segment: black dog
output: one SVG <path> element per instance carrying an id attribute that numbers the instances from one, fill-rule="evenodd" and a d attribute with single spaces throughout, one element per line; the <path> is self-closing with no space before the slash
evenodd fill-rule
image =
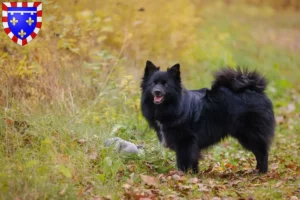
<path id="1" fill-rule="evenodd" d="M 230 135 L 235 138 L 247 149 L 253 152 L 256 158 L 257 162 L 256 168 L 262 173 L 266 173 L 268 169 L 268 153 L 271 142 L 274 136 L 275 122 L 272 103 L 265 94 L 264 91 L 267 85 L 267 81 L 260 75 L 256 72 L 250 72 L 246 69 L 237 69 L 225 68 L 215 74 L 215 78 L 211 89 L 204 88 L 199 90 L 188 90 L 184 88 L 181 82 L 180 71 L 180 65 L 176 64 L 165 72 L 161 71 L 151 62 L 147 61 L 143 79 L 141 83 L 142 95 L 141 104 L 143 116 L 146 118 L 150 126 L 156 130 L 158 138 L 163 145 L 175 151 L 177 159 L 177 165 L 180 170 L 185 171 L 192 168 L 193 172 L 198 172 L 198 161 L 200 157 L 200 151 L 215 144 L 227 136 Z"/>

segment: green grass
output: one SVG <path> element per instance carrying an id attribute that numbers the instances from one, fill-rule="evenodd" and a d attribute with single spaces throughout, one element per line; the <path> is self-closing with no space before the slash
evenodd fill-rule
<path id="1" fill-rule="evenodd" d="M 79 98 L 80 93 L 64 97 L 64 101 L 53 101 L 47 104 L 11 98 L 0 112 L 0 117 L 27 122 L 31 126 L 23 133 L 5 120 L 0 120 L 0 199 L 92 199 L 98 197 L 109 197 L 113 199 L 146 197 L 157 198 L 177 197 L 194 199 L 199 198 L 209 199 L 216 197 L 267 199 L 287 199 L 300 195 L 300 159 L 299 155 L 300 137 L 299 111 L 300 97 L 300 49 L 294 49 L 291 44 L 279 42 L 277 36 L 281 29 L 288 29 L 287 33 L 300 30 L 299 21 L 295 20 L 300 15 L 295 13 L 277 13 L 269 8 L 258 8 L 241 5 L 229 7 L 219 3 L 210 3 L 200 9 L 197 17 L 201 19 L 195 34 L 196 38 L 193 45 L 182 54 L 169 60 L 165 60 L 158 56 L 160 63 L 180 62 L 182 66 L 182 75 L 186 87 L 191 89 L 210 86 L 213 72 L 223 65 L 234 65 L 248 66 L 252 69 L 258 69 L 270 80 L 267 92 L 274 104 L 276 116 L 279 117 L 275 140 L 270 153 L 270 169 L 267 175 L 259 175 L 251 172 L 256 163 L 253 155 L 245 150 L 233 139 L 228 139 L 204 153 L 204 158 L 199 165 L 200 173 L 196 175 L 187 174 L 179 180 L 168 172 L 175 169 L 175 157 L 174 153 L 161 147 L 154 132 L 150 130 L 139 112 L 139 82 L 143 67 L 134 68 L 128 65 L 134 62 L 134 58 L 129 56 L 121 56 L 115 67 L 124 67 L 122 73 L 112 73 L 112 77 L 100 91 L 100 95 L 92 92 L 93 98 L 89 99 Z M 128 156 L 120 155 L 112 148 L 104 148 L 105 139 L 116 136 L 144 146 L 144 154 L 137 156 Z M 160 177 L 160 184 L 148 187 L 140 177 L 140 174 L 156 177 Z M 189 178 L 198 178 L 197 183 L 188 183 Z M 268 34 L 275 35 L 274 39 L 267 39 L 263 37 Z M 96 69 L 91 76 L 96 78 L 100 73 Z M 170 51 L 164 45 L 159 52 Z M 119 78 L 121 82 L 112 82 L 112 78 Z M 91 85 L 91 87 L 102 88 L 103 85 Z M 124 188 L 125 183 L 132 186 Z M 280 23 L 274 22 L 279 17 Z M 143 60 L 151 59 L 146 56 Z"/>

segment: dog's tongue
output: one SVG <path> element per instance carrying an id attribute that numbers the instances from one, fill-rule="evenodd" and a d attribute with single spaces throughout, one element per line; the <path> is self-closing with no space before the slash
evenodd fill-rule
<path id="1" fill-rule="evenodd" d="M 158 103 L 162 100 L 163 96 L 154 96 L 154 100 L 157 104 Z"/>

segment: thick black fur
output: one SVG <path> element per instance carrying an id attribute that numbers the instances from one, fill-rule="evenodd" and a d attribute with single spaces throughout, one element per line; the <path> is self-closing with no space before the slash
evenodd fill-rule
<path id="1" fill-rule="evenodd" d="M 198 162 L 201 150 L 209 147 L 217 143 L 229 135 L 237 139 L 242 146 L 251 151 L 255 155 L 257 162 L 256 168 L 261 173 L 266 173 L 268 169 L 268 152 L 274 135 L 275 123 L 272 103 L 264 92 L 267 85 L 267 80 L 258 73 L 239 68 L 235 70 L 230 68 L 225 68 L 215 74 L 215 78 L 211 89 L 188 90 L 183 87 L 180 76 L 180 65 L 176 64 L 165 72 L 161 71 L 151 62 L 147 60 L 144 76 L 141 83 L 142 95 L 141 102 L 142 112 L 151 127 L 155 130 L 160 141 L 163 145 L 175 151 L 177 159 L 177 167 L 184 172 L 191 168 L 194 172 L 198 172 Z M 157 96 L 155 102 L 153 96 Z"/>

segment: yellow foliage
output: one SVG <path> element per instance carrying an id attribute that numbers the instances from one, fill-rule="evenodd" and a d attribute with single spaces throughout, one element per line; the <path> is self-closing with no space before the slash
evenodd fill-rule
<path id="1" fill-rule="evenodd" d="M 195 6 L 188 0 L 160 1 L 141 0 L 120 1 L 114 0 L 97 2 L 90 0 L 74 1 L 69 0 L 65 1 L 43 1 L 43 25 L 39 34 L 32 42 L 22 47 L 12 42 L 3 31 L 0 35 L 0 71 L 0 94 L 7 94 L 26 101 L 60 101 L 70 98 L 70 88 L 72 95 L 78 95 L 92 99 L 98 95 L 104 89 L 115 84 L 127 91 L 134 91 L 130 86 L 129 82 L 138 77 L 128 79 L 127 75 L 134 71 L 140 71 L 146 59 L 167 60 L 174 60 L 183 55 L 185 50 L 192 46 L 198 21 Z M 126 68 L 120 67 L 121 62 L 125 64 Z"/>

